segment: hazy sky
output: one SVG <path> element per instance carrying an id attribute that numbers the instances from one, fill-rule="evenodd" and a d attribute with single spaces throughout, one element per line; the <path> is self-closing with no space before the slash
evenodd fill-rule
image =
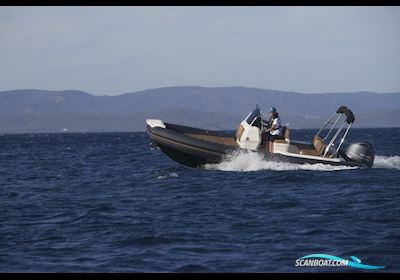
<path id="1" fill-rule="evenodd" d="M 0 7 L 0 90 L 27 88 L 62 90 L 67 89 L 80 89 L 96 95 L 112 95 L 144 89 L 177 85 L 222 86 L 244 86 L 303 92 L 357 91 L 362 90 L 385 92 L 400 91 L 400 7 Z"/>

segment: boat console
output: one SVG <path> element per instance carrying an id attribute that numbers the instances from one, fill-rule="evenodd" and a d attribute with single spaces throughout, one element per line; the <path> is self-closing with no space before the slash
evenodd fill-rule
<path id="1" fill-rule="evenodd" d="M 263 124 L 261 112 L 257 105 L 256 109 L 249 113 L 247 117 L 242 121 L 237 129 L 236 134 L 236 141 L 240 148 L 251 150 L 257 150 L 260 146 L 262 140 L 261 137 L 261 133 L 263 129 Z"/>

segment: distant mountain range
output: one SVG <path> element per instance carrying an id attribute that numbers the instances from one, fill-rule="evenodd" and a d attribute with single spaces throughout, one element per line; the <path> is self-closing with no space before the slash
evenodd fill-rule
<path id="1" fill-rule="evenodd" d="M 145 118 L 160 118 L 167 122 L 178 123 L 210 129 L 235 129 L 240 121 L 258 104 L 265 110 L 272 106 L 277 107 L 283 122 L 293 128 L 317 128 L 341 105 L 345 105 L 351 108 L 356 118 L 355 127 L 400 127 L 400 93 L 383 93 L 361 92 L 308 94 L 244 87 L 218 87 L 214 88 L 204 87 L 184 86 L 153 89 L 123 94 L 116 96 L 95 96 L 85 92 L 72 90 L 62 91 L 30 90 L 16 90 L 0 92 L 0 133 L 60 132 L 65 131 L 73 132 L 126 131 L 145 131 Z"/>

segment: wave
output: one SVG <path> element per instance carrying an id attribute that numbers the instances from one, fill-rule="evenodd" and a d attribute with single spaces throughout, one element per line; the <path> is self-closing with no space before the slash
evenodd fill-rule
<path id="1" fill-rule="evenodd" d="M 302 164 L 290 163 L 265 160 L 263 156 L 259 153 L 251 151 L 240 151 L 227 156 L 224 161 L 218 164 L 206 164 L 204 167 L 211 170 L 232 171 L 237 171 L 246 172 L 264 170 L 282 171 L 297 170 L 331 171 L 346 170 L 351 169 L 355 169 L 358 167 L 340 166 L 336 166 L 318 163 L 319 164 L 307 164 L 309 163 Z"/>
<path id="2" fill-rule="evenodd" d="M 395 169 L 400 170 L 400 156 L 394 155 L 396 156 L 386 156 L 376 155 L 374 161 L 372 168 L 376 168 Z"/>
<path id="3" fill-rule="evenodd" d="M 173 178 L 177 178 L 178 176 L 179 175 L 175 172 L 171 172 L 173 173 L 170 173 L 166 175 L 160 175 L 156 178 L 159 179 Z"/>

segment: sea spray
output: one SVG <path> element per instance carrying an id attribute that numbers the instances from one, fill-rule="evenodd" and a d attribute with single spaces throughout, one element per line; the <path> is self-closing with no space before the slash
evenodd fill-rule
<path id="1" fill-rule="evenodd" d="M 222 162 L 218 164 L 206 164 L 204 168 L 208 169 L 226 171 L 237 171 L 244 172 L 264 170 L 282 171 L 297 170 L 331 171 L 346 170 L 351 169 L 355 169 L 358 167 L 340 166 L 332 166 L 332 165 L 317 163 L 319 164 L 300 164 L 267 160 L 260 153 L 251 151 L 238 151 L 240 152 L 235 152 L 226 156 Z"/>
<path id="2" fill-rule="evenodd" d="M 374 161 L 372 168 L 377 168 L 392 169 L 396 169 L 400 170 L 400 156 L 394 155 L 396 156 L 384 156 L 376 155 Z"/>

